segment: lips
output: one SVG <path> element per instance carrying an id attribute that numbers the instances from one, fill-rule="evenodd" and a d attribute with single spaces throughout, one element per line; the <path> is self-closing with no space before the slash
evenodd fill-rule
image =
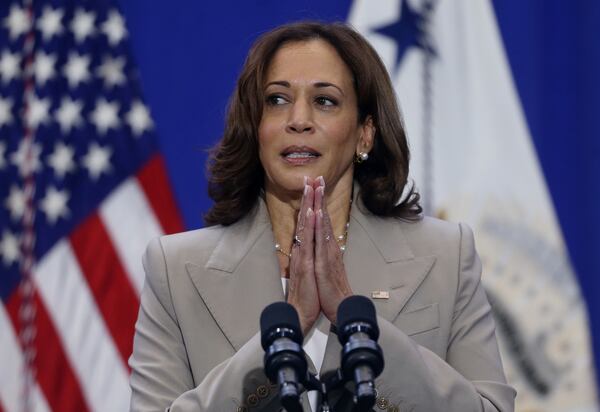
<path id="1" fill-rule="evenodd" d="M 293 163 L 303 163 L 311 161 L 321 156 L 321 154 L 316 150 L 310 147 L 306 146 L 289 146 L 281 152 L 281 156 L 287 161 Z"/>

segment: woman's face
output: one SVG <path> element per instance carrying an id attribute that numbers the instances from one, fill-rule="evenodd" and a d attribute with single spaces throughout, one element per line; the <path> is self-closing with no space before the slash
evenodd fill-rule
<path id="1" fill-rule="evenodd" d="M 363 125 L 358 123 L 357 99 L 350 71 L 331 44 L 320 40 L 284 44 L 275 54 L 267 70 L 264 88 L 265 102 L 259 129 L 259 156 L 265 171 L 265 191 L 283 195 L 303 190 L 303 176 L 315 178 L 323 175 L 329 192 L 339 183 L 352 185 L 353 156 L 360 151 L 368 151 L 372 145 L 373 129 L 370 120 Z"/>

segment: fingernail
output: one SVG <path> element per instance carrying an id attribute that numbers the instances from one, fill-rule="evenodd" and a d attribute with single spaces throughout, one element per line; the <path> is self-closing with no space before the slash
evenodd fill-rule
<path id="1" fill-rule="evenodd" d="M 304 195 L 307 195 L 309 188 L 309 186 L 305 184 L 304 191 Z"/>
<path id="2" fill-rule="evenodd" d="M 320 181 L 321 185 L 321 186 L 325 187 L 325 182 L 323 176 L 319 176 Z"/>
<path id="3" fill-rule="evenodd" d="M 311 216 L 313 212 L 312 208 L 309 207 L 307 210 L 306 215 L 307 217 L 311 217 Z"/>
<path id="4" fill-rule="evenodd" d="M 305 187 L 308 183 L 308 177 L 306 176 L 304 176 L 303 180 L 304 182 Z"/>
<path id="5" fill-rule="evenodd" d="M 319 209 L 317 212 L 317 213 L 319 217 L 319 218 L 323 218 L 323 213 L 322 209 Z"/>

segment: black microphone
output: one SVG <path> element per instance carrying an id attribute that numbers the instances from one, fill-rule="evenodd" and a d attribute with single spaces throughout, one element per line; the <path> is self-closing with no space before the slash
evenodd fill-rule
<path id="1" fill-rule="evenodd" d="M 348 380 L 353 379 L 355 386 L 355 392 L 357 411 L 363 411 L 371 410 L 376 400 L 376 393 L 374 380 L 382 371 L 384 367 L 383 353 L 377 342 L 379 335 L 375 308 L 371 300 L 363 296 L 355 295 L 343 300 L 339 306 L 337 314 L 338 338 L 343 347 L 341 358 L 341 370 L 344 378 Z"/>
<path id="2" fill-rule="evenodd" d="M 266 307 L 260 316 L 261 338 L 261 344 L 265 351 L 264 362 L 265 373 L 272 383 L 277 383 L 280 389 L 279 396 L 282 406 L 289 412 L 303 412 L 299 400 L 301 390 L 300 385 L 307 379 L 307 363 L 302 350 L 303 337 L 297 312 L 292 305 L 285 302 L 275 302 Z"/>

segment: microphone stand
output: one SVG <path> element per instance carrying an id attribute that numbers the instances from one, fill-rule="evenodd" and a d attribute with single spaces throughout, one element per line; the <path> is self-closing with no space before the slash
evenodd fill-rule
<path id="1" fill-rule="evenodd" d="M 333 407 L 329 404 L 329 393 L 344 386 L 349 380 L 344 378 L 341 370 L 337 369 L 335 374 L 331 375 L 325 382 L 320 381 L 315 375 L 309 374 L 305 386 L 306 390 L 309 391 L 316 390 L 320 392 L 321 400 L 319 407 L 316 412 L 332 412 L 334 411 Z"/>
<path id="2" fill-rule="evenodd" d="M 308 374 L 308 378 L 305 386 L 308 391 L 316 390 L 320 392 L 321 396 L 321 401 L 318 410 L 315 412 L 331 412 L 334 410 L 329 406 L 328 399 L 328 389 L 326 383 L 320 381 L 316 376 L 312 374 Z"/>

